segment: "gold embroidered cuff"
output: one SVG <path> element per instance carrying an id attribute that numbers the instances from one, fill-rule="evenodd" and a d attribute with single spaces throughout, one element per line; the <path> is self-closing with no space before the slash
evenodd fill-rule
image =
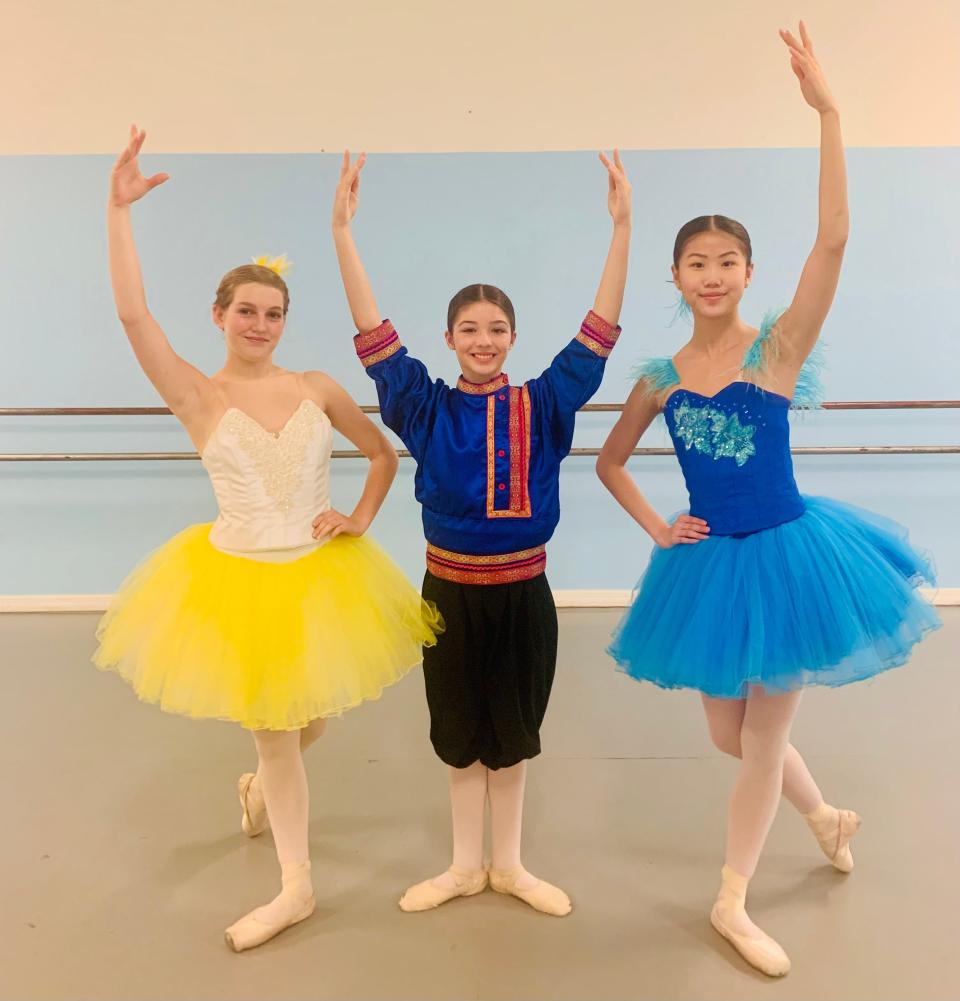
<path id="1" fill-rule="evenodd" d="M 385 320 L 378 327 L 367 333 L 359 333 L 354 338 L 356 352 L 364 367 L 368 368 L 390 357 L 401 349 L 401 342 L 390 320 Z"/>
<path id="2" fill-rule="evenodd" d="M 621 326 L 614 327 L 597 314 L 591 310 L 587 315 L 575 339 L 600 357 L 606 359 L 610 354 L 621 332 Z"/>

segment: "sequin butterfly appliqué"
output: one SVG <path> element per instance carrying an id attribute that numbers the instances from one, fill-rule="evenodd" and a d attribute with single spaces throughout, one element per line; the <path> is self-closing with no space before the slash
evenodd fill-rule
<path id="1" fill-rule="evenodd" d="M 683 442 L 687 450 L 693 449 L 714 459 L 733 458 L 738 466 L 743 466 L 756 451 L 753 441 L 755 425 L 741 425 L 739 413 L 735 411 L 729 415 L 710 405 L 696 406 L 684 401 L 675 409 L 673 417 L 676 434 Z"/>

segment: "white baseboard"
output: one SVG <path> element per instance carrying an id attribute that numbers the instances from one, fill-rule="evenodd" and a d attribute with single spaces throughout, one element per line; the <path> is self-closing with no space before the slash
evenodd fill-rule
<path id="1" fill-rule="evenodd" d="M 108 594 L 90 594 L 60 595 L 50 594 L 46 595 L 0 595 L 0 613 L 102 612 L 107 608 L 112 596 Z M 621 608 L 629 606 L 633 592 L 629 590 L 610 590 L 595 589 L 591 590 L 554 590 L 555 603 L 561 608 Z M 924 588 L 920 592 L 936 606 L 960 606 L 960 587 Z"/>
<path id="2" fill-rule="evenodd" d="M 63 612 L 101 612 L 106 610 L 113 595 L 108 594 L 47 594 L 45 595 L 0 595 L 0 613 L 29 613 L 40 612 L 44 613 Z"/>
<path id="3" fill-rule="evenodd" d="M 557 608 L 620 608 L 629 606 L 634 592 L 630 590 L 610 590 L 595 589 L 591 590 L 554 590 L 553 595 Z"/>

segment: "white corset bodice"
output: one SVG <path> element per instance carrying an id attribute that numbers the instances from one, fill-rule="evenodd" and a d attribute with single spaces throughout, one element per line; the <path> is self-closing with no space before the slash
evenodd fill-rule
<path id="1" fill-rule="evenodd" d="M 210 478 L 219 507 L 219 515 L 210 533 L 210 542 L 219 549 L 237 553 L 254 553 L 318 545 L 312 534 L 312 520 L 330 507 L 329 469 L 333 435 L 329 418 L 315 402 L 304 398 L 279 433 L 269 432 L 244 412 L 234 407 L 228 408 L 203 448 L 202 463 Z"/>

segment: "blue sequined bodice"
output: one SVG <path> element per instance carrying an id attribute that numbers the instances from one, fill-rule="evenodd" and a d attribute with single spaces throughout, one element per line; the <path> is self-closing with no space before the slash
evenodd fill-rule
<path id="1" fill-rule="evenodd" d="M 786 397 L 764 390 L 749 382 L 738 380 L 709 397 L 684 389 L 673 390 L 664 404 L 664 415 L 683 473 L 690 498 L 690 513 L 707 521 L 712 535 L 733 535 L 746 534 L 783 523 L 800 516 L 805 508 L 794 478 L 790 448 L 788 415 L 791 403 Z"/>

